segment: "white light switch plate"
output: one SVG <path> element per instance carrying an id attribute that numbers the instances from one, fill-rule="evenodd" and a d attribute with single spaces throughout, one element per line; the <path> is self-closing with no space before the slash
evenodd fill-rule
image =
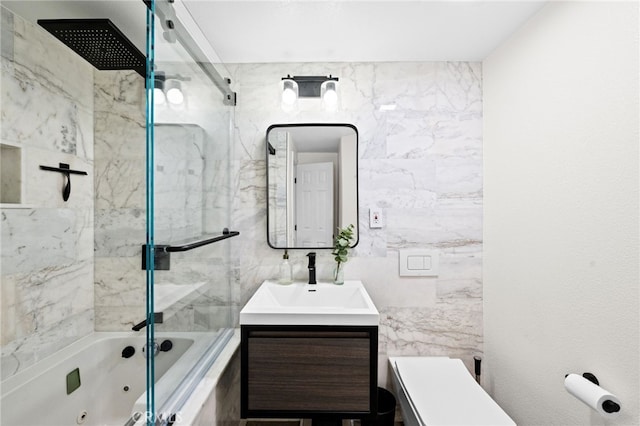
<path id="1" fill-rule="evenodd" d="M 370 208 L 369 211 L 369 216 L 370 228 L 373 229 L 378 228 L 382 228 L 382 223 L 383 219 L 382 214 L 382 210 L 379 208 Z"/>
<path id="2" fill-rule="evenodd" d="M 401 249 L 399 253 L 399 272 L 400 276 L 438 276 L 438 269 L 439 265 L 438 258 L 438 250 L 414 249 Z"/>

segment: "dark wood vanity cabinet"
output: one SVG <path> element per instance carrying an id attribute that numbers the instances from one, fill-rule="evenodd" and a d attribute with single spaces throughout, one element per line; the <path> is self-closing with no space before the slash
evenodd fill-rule
<path id="1" fill-rule="evenodd" d="M 376 412 L 377 396 L 377 326 L 280 326 L 242 325 L 241 333 L 241 418 L 310 418 L 326 416 L 340 418 L 362 418 Z"/>

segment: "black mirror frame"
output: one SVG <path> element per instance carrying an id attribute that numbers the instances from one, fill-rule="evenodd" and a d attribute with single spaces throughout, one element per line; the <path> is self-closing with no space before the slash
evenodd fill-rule
<path id="1" fill-rule="evenodd" d="M 269 174 L 268 170 L 269 156 L 272 152 L 273 148 L 268 141 L 268 134 L 274 128 L 300 127 L 303 126 L 326 127 L 334 127 L 338 126 L 349 127 L 355 132 L 356 136 L 356 209 L 357 209 L 355 226 L 357 231 L 356 235 L 357 237 L 351 248 L 356 247 L 359 242 L 360 233 L 359 222 L 359 152 L 358 148 L 359 142 L 359 132 L 355 125 L 348 123 L 286 123 L 284 124 L 273 124 L 268 127 L 265 134 L 265 156 L 266 194 L 265 198 L 266 208 L 266 240 L 270 248 L 280 250 L 333 250 L 333 247 L 274 247 L 271 243 L 269 237 Z"/>

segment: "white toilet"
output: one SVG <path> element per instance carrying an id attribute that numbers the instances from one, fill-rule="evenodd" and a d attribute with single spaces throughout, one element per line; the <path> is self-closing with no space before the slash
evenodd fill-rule
<path id="1" fill-rule="evenodd" d="M 483 389 L 473 378 L 460 359 L 453 359 L 446 357 L 390 357 L 389 361 L 392 367 L 394 387 L 401 407 L 405 426 L 516 426 L 514 422 Z"/>

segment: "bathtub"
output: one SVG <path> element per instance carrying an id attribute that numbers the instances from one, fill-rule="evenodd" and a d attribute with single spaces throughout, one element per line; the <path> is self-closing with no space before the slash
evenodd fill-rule
<path id="1" fill-rule="evenodd" d="M 76 425 L 120 425 L 137 423 L 144 423 L 146 410 L 146 360 L 142 350 L 147 340 L 144 334 L 125 332 L 96 332 L 76 342 L 2 382 L 1 413 L 0 424 L 13 426 Z M 159 353 L 155 358 L 155 406 L 157 411 L 172 410 L 186 402 L 189 396 L 189 379 L 197 385 L 197 377 L 209 368 L 224 345 L 225 331 L 218 333 L 184 332 L 168 333 L 156 333 L 157 344 L 169 339 L 173 346 L 169 351 Z M 78 368 L 80 386 L 68 394 L 68 374 Z M 136 352 L 129 358 L 123 358 L 123 350 L 130 345 Z M 73 389 L 77 383 L 73 372 L 70 377 Z M 202 357 L 206 354 L 204 363 L 199 361 Z"/>

